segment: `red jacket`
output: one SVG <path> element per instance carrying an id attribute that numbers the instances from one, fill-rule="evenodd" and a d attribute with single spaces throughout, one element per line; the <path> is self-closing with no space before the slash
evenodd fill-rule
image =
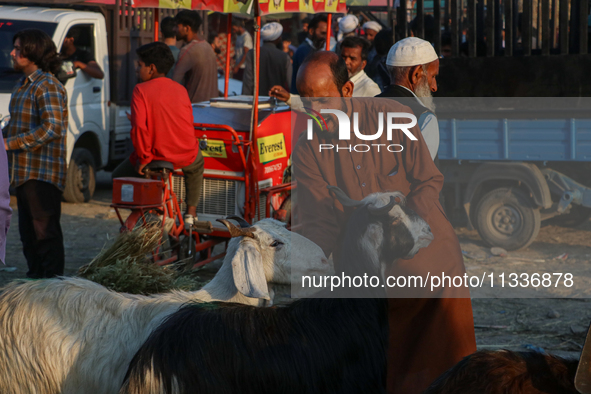
<path id="1" fill-rule="evenodd" d="M 131 163 L 135 166 L 137 162 L 145 164 L 155 160 L 171 161 L 176 169 L 183 168 L 193 163 L 198 153 L 198 143 L 193 126 L 193 111 L 186 89 L 178 83 L 164 77 L 160 77 L 146 82 L 140 83 L 134 88 L 131 105 L 131 138 L 135 150 L 130 157 Z"/>

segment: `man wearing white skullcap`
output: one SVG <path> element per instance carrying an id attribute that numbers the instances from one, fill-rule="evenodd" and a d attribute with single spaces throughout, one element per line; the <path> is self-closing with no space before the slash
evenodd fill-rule
<path id="1" fill-rule="evenodd" d="M 437 83 L 436 78 L 439 72 L 439 58 L 431 44 L 427 41 L 414 37 L 410 37 L 399 41 L 390 49 L 386 60 L 386 64 L 391 77 L 391 83 L 379 97 L 388 97 L 393 98 L 406 97 L 412 99 L 404 101 L 404 105 L 409 105 L 417 117 L 421 131 L 433 159 L 436 159 L 439 143 L 439 131 L 437 119 L 434 112 L 435 108 L 433 101 L 432 92 L 437 92 Z"/>
<path id="2" fill-rule="evenodd" d="M 378 32 L 382 31 L 382 26 L 377 22 L 373 21 L 369 21 L 365 23 L 362 26 L 365 32 L 366 38 L 368 41 L 373 42 L 374 39 Z"/>
<path id="3" fill-rule="evenodd" d="M 260 33 L 262 41 L 268 41 L 272 42 L 278 39 L 282 35 L 283 29 L 282 25 L 276 22 L 272 22 L 266 24 L 261 28 Z"/>
<path id="4" fill-rule="evenodd" d="M 339 31 L 343 32 L 344 37 L 356 34 L 354 32 L 354 31 L 359 25 L 359 21 L 357 17 L 355 15 L 349 14 L 344 17 L 340 20 L 338 24 L 339 26 Z"/>
<path id="5" fill-rule="evenodd" d="M 395 309 L 390 312 L 391 316 L 395 316 L 397 328 L 391 329 L 390 338 L 405 338 L 410 347 L 400 341 L 392 343 L 388 349 L 388 393 L 422 393 L 436 377 L 476 350 L 476 346 L 470 298 L 450 298 L 442 297 L 435 299 L 408 299 L 399 302 Z M 436 156 L 439 144 L 439 130 L 431 93 L 437 91 L 436 77 L 439 71 L 439 59 L 431 44 L 419 38 L 411 37 L 400 41 L 391 47 L 386 59 L 386 64 L 391 77 L 391 83 L 379 97 L 387 97 L 392 98 L 411 108 L 417 118 L 419 127 L 431 156 L 437 165 L 438 160 Z M 439 263 L 445 261 L 458 267 L 462 267 L 462 259 L 457 240 L 448 239 L 442 242 L 447 247 L 453 247 L 454 252 L 440 250 L 436 255 Z M 412 307 L 417 312 L 404 318 L 399 317 Z M 442 208 L 433 208 L 432 213 L 444 216 Z M 447 229 L 439 238 L 447 236 L 453 237 Z M 434 205 L 440 206 L 438 201 L 434 201 Z M 437 226 L 429 222 L 432 229 Z M 425 261 L 431 261 L 424 254 Z"/>
<path id="6" fill-rule="evenodd" d="M 345 37 L 355 36 L 357 35 L 355 31 L 359 26 L 359 19 L 354 15 L 350 14 L 340 18 L 338 23 L 339 31 L 338 38 L 338 42 L 335 51 L 338 55 L 340 53 L 341 49 L 340 45 L 343 39 L 347 38 Z"/>
<path id="7" fill-rule="evenodd" d="M 368 54 L 367 60 L 367 64 L 372 64 L 374 59 L 377 54 L 377 51 L 374 44 L 374 40 L 377 34 L 382 30 L 382 26 L 378 22 L 372 21 L 368 21 L 363 24 L 363 28 L 365 32 L 365 38 L 371 43 L 371 47 Z"/>
<path id="8" fill-rule="evenodd" d="M 283 28 L 281 24 L 276 22 L 271 22 L 266 24 L 261 28 L 260 33 L 262 41 L 259 64 L 259 95 L 266 95 L 270 88 L 278 84 L 288 90 L 292 75 L 292 64 L 289 55 L 282 50 L 282 38 Z M 249 51 L 246 56 L 246 64 L 243 81 L 242 95 L 254 95 L 253 51 Z"/>

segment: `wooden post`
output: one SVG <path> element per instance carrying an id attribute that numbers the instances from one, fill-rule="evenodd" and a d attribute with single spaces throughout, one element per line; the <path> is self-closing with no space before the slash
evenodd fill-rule
<path id="1" fill-rule="evenodd" d="M 434 0 L 434 13 L 435 25 L 434 46 L 437 54 L 441 57 L 441 7 L 440 0 Z"/>
<path id="2" fill-rule="evenodd" d="M 523 9 L 521 30 L 522 36 L 522 45 L 525 57 L 531 55 L 532 45 L 532 29 L 533 19 L 532 0 L 523 0 Z"/>
<path id="3" fill-rule="evenodd" d="M 543 16 L 541 20 L 542 24 L 542 55 L 550 55 L 550 30 L 549 32 L 550 16 L 549 1 L 542 1 L 541 3 L 542 11 L 541 15 Z"/>
<path id="4" fill-rule="evenodd" d="M 424 18 L 424 0 L 417 0 L 417 17 L 418 33 L 418 37 L 422 39 L 425 39 Z"/>
<path id="5" fill-rule="evenodd" d="M 487 0 L 486 23 L 487 28 L 486 32 L 487 46 L 487 56 L 492 58 L 495 54 L 495 10 L 495 0 Z"/>
<path id="6" fill-rule="evenodd" d="M 513 56 L 513 16 L 514 18 L 513 11 L 513 0 L 504 0 L 505 22 L 505 38 L 504 40 L 505 44 L 505 48 L 504 52 L 505 56 Z"/>
<path id="7" fill-rule="evenodd" d="M 209 28 L 208 11 L 202 11 L 202 20 L 203 22 L 202 27 L 203 35 L 203 39 L 207 41 L 208 40 L 209 32 Z"/>
<path id="8" fill-rule="evenodd" d="M 407 13 L 406 2 L 405 0 L 401 0 L 400 2 L 400 6 L 397 10 L 397 16 L 400 34 L 401 35 L 401 39 L 406 38 L 408 33 L 408 28 Z"/>
<path id="9" fill-rule="evenodd" d="M 559 9 L 560 9 L 559 18 L 559 45 L 561 54 L 569 54 L 569 36 L 568 32 L 569 26 L 569 19 L 568 15 L 569 9 L 569 0 L 560 0 Z"/>
<path id="10" fill-rule="evenodd" d="M 477 49 L 477 38 L 476 31 L 477 25 L 476 10 L 476 6 L 475 1 L 468 1 L 468 37 L 467 37 L 469 57 L 475 57 Z"/>
<path id="11" fill-rule="evenodd" d="M 580 9 L 579 16 L 579 26 L 580 32 L 579 30 L 580 35 L 579 46 L 579 54 L 588 54 L 588 26 L 589 4 L 589 0 L 580 0 L 579 9 Z"/>
<path id="12" fill-rule="evenodd" d="M 451 0 L 451 22 L 452 50 L 452 57 L 459 57 L 459 51 L 460 39 L 461 33 L 459 29 L 459 6 L 458 2 L 462 0 Z"/>

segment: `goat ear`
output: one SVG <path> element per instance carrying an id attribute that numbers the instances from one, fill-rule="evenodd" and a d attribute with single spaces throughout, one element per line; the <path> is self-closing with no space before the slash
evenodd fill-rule
<path id="1" fill-rule="evenodd" d="M 254 245 L 249 242 L 241 242 L 235 255 L 232 260 L 232 268 L 235 286 L 244 295 L 253 298 L 262 298 L 270 301 L 270 298 L 266 278 L 262 264 L 262 257 Z"/>

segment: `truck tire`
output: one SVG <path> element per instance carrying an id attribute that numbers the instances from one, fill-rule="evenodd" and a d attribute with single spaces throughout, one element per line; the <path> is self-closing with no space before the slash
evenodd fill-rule
<path id="1" fill-rule="evenodd" d="M 67 202 L 76 203 L 88 202 L 92 197 L 94 193 L 96 185 L 96 168 L 93 156 L 90 151 L 84 148 L 75 148 L 72 153 L 67 172 L 65 189 L 63 194 L 64 198 Z"/>
<path id="2" fill-rule="evenodd" d="M 481 238 L 489 245 L 501 247 L 507 250 L 516 250 L 526 247 L 534 241 L 539 232 L 541 221 L 540 211 L 532 203 L 528 195 L 518 189 L 510 188 L 497 188 L 484 195 L 477 204 L 474 222 Z"/>
<path id="3" fill-rule="evenodd" d="M 569 213 L 556 216 L 548 220 L 546 223 L 563 227 L 577 227 L 587 222 L 591 217 L 591 208 L 589 208 L 578 205 L 573 204 L 570 209 Z"/>

